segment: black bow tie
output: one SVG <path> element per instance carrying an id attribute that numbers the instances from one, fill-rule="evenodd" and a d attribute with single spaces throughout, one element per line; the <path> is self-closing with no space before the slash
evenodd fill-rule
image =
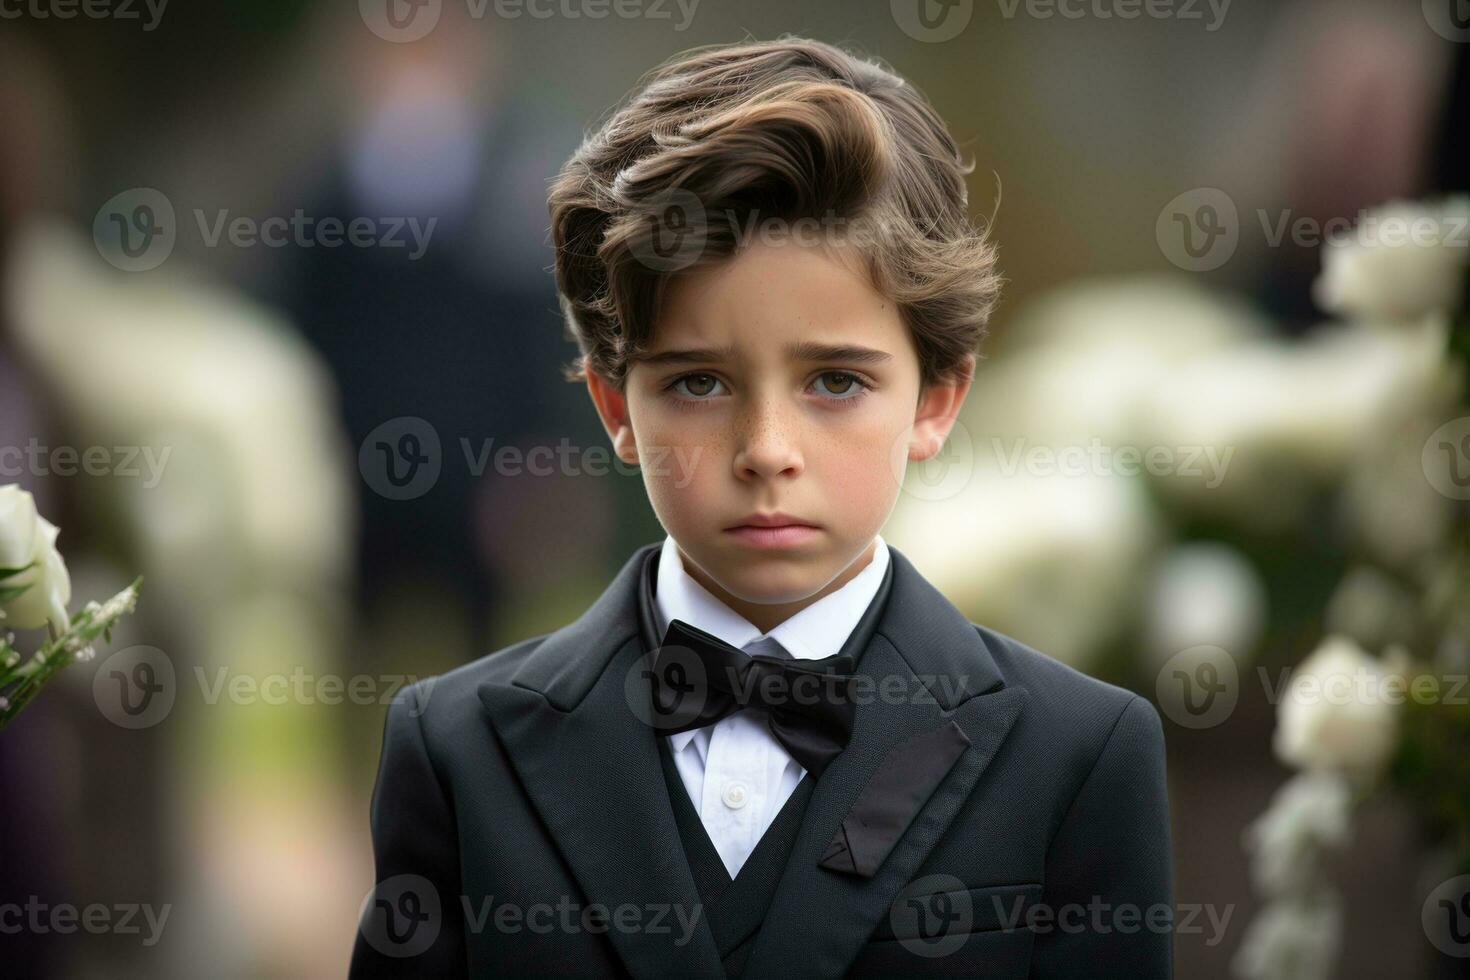
<path id="1" fill-rule="evenodd" d="M 853 658 L 840 655 L 809 661 L 749 654 L 685 622 L 672 619 L 647 673 L 652 692 L 652 724 L 666 735 L 702 728 L 746 708 L 766 710 L 772 736 L 807 770 L 818 777 L 850 741 L 855 714 Z"/>

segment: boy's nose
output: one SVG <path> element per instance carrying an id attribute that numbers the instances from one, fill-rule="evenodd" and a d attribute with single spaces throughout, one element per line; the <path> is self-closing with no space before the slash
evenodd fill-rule
<path id="1" fill-rule="evenodd" d="M 802 471 L 804 465 L 794 427 L 781 414 L 775 406 L 754 407 L 743 420 L 738 437 L 737 449 L 733 463 L 738 478 L 771 478 L 782 475 L 795 476 Z"/>

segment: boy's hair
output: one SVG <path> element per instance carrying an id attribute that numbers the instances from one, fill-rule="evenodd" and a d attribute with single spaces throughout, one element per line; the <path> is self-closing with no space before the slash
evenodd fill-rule
<path id="1" fill-rule="evenodd" d="M 823 42 L 788 37 L 779 40 L 693 48 L 651 71 L 634 97 L 582 143 L 550 187 L 549 203 L 557 285 L 566 321 L 584 356 L 566 372 L 569 379 L 582 379 L 589 368 L 622 387 L 631 361 L 647 349 L 667 284 L 679 272 L 729 258 L 742 243 L 742 231 L 774 219 L 787 228 L 839 225 L 862 257 L 873 287 L 896 303 L 916 345 L 924 385 L 966 375 L 1001 286 L 991 242 L 968 221 L 965 177 L 975 166 L 962 160 L 953 138 L 923 95 L 889 69 Z"/>

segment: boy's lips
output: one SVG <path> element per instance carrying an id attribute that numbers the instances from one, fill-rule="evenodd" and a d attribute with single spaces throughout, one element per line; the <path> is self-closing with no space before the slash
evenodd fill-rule
<path id="1" fill-rule="evenodd" d="M 781 512 L 768 512 L 751 514 L 725 529 L 732 530 L 741 527 L 759 527 L 764 528 L 792 526 L 818 527 L 814 522 Z"/>
<path id="2" fill-rule="evenodd" d="M 819 527 L 802 519 L 780 513 L 751 515 L 738 524 L 725 528 L 725 533 L 730 534 L 743 543 L 757 548 L 788 548 L 797 546 L 810 540 L 820 533 Z"/>

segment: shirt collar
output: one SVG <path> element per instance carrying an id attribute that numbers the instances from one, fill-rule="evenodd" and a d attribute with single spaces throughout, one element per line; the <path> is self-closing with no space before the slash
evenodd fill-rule
<path id="1" fill-rule="evenodd" d="M 818 659 L 838 654 L 880 588 L 890 557 L 882 535 L 875 535 L 875 551 L 869 563 L 845 585 L 778 624 L 766 635 L 714 596 L 687 573 L 673 536 L 665 536 L 657 569 L 654 602 L 660 637 L 672 619 L 680 619 L 741 649 L 757 639 L 773 638 L 795 659 Z M 671 735 L 671 748 L 680 752 L 695 735 L 697 730 Z"/>

